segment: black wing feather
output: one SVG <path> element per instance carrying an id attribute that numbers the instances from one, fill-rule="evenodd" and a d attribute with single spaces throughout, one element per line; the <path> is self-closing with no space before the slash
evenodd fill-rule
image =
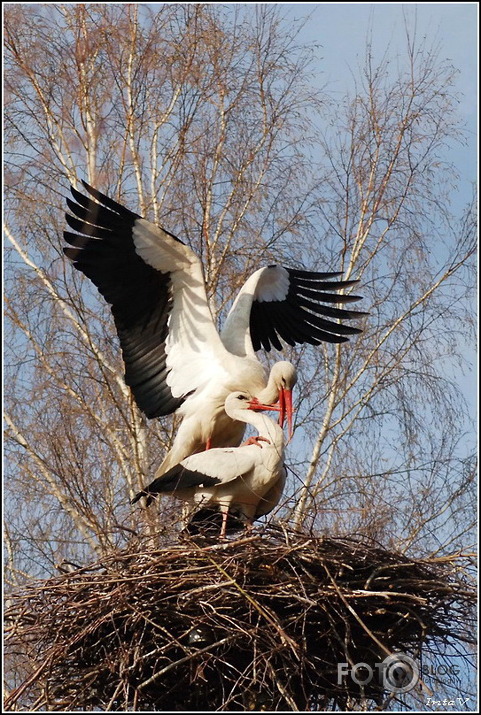
<path id="1" fill-rule="evenodd" d="M 250 319 L 250 332 L 254 350 L 258 350 L 262 347 L 268 351 L 272 348 L 281 349 L 280 338 L 290 345 L 306 343 L 316 345 L 323 342 L 338 343 L 346 342 L 349 336 L 363 331 L 359 328 L 342 324 L 325 318 L 344 319 L 353 319 L 365 316 L 365 312 L 339 309 L 331 304 L 343 304 L 358 301 L 362 297 L 337 293 L 334 291 L 343 290 L 356 284 L 357 280 L 337 280 L 343 273 L 319 273 L 285 268 L 289 278 L 289 287 L 286 297 L 282 300 L 254 300 L 251 308 Z"/>
<path id="2" fill-rule="evenodd" d="M 152 496 L 161 493 L 174 493 L 178 491 L 198 487 L 210 487 L 218 484 L 222 481 L 218 478 L 203 474 L 193 470 L 189 470 L 180 463 L 169 470 L 164 474 L 159 477 L 141 491 L 131 500 L 131 504 L 135 503 L 143 497 L 147 497 L 147 507 L 152 501 Z"/>
<path id="3" fill-rule="evenodd" d="M 150 418 L 173 413 L 183 402 L 186 397 L 174 398 L 166 381 L 167 376 L 165 346 L 168 329 L 167 321 L 172 307 L 170 274 L 157 271 L 142 260 L 135 250 L 132 231 L 136 221 L 142 218 L 90 186 L 86 182 L 82 182 L 91 196 L 85 196 L 72 187 L 71 192 L 75 200 L 67 199 L 68 206 L 73 215 L 66 214 L 67 225 L 76 232 L 64 231 L 64 237 L 69 246 L 64 248 L 65 255 L 72 260 L 75 268 L 85 274 L 96 286 L 106 301 L 110 304 L 119 338 L 125 365 L 125 379 L 140 409 Z"/>
<path id="4" fill-rule="evenodd" d="M 251 340 L 255 351 L 263 348 L 269 351 L 272 343 L 274 348 L 280 351 L 282 350 L 282 346 L 274 328 L 271 323 L 267 314 L 260 309 L 258 301 L 254 301 L 251 308 L 250 325 Z"/>

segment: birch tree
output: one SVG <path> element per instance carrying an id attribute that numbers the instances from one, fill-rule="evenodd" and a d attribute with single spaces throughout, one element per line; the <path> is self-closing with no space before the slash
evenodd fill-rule
<path id="1" fill-rule="evenodd" d="M 455 70 L 427 45 L 419 47 L 407 31 L 405 63 L 393 71 L 387 55 L 376 65 L 369 42 L 354 93 L 346 97 L 338 122 L 325 128 L 321 140 L 324 164 L 319 185 L 319 225 L 325 226 L 324 242 L 339 248 L 346 277 L 359 277 L 371 314 L 362 340 L 353 342 L 348 351 L 329 345 L 322 362 L 313 355 L 313 376 L 324 375 L 323 401 L 313 389 L 304 408 L 312 444 L 309 461 L 303 465 L 293 513 L 296 524 L 311 522 L 344 531 L 347 527 L 391 542 L 399 548 L 410 549 L 464 548 L 466 533 L 476 523 L 470 509 L 475 470 L 466 404 L 456 380 L 468 366 L 467 348 L 472 330 L 473 255 L 476 247 L 476 229 L 473 200 L 458 217 L 450 204 L 457 181 L 456 169 L 444 158 L 453 142 L 462 140 L 454 90 Z"/>

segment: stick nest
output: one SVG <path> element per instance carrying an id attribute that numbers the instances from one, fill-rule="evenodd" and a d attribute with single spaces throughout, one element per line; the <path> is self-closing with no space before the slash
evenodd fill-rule
<path id="1" fill-rule="evenodd" d="M 360 687 L 350 676 L 338 681 L 338 663 L 366 663 L 373 668 L 394 651 L 417 656 L 441 644 L 469 642 L 475 594 L 457 558 L 413 560 L 364 539 L 313 537 L 271 526 L 258 534 L 225 543 L 196 538 L 161 548 L 148 548 L 145 541 L 91 565 L 26 588 L 10 600 L 6 615 L 9 625 L 6 645 L 13 663 L 22 663 L 24 681 L 10 693 L 5 705 L 11 710 L 193 711 L 304 710 L 352 709 L 361 702 L 381 703 L 384 697 L 393 698 L 377 677 Z"/>

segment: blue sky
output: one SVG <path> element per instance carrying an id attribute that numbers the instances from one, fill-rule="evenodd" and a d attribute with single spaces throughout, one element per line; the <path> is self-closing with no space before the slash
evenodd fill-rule
<path id="1" fill-rule="evenodd" d="M 420 40 L 425 36 L 429 44 L 438 43 L 441 59 L 448 58 L 459 72 L 457 87 L 463 96 L 458 109 L 468 127 L 468 143 L 466 147 L 459 147 L 453 155 L 453 160 L 461 174 L 465 190 L 469 193 L 471 184 L 477 174 L 476 132 L 477 126 L 477 47 L 478 3 L 372 3 L 278 3 L 284 5 L 285 11 L 294 18 L 310 18 L 301 32 L 300 39 L 308 43 L 317 42 L 320 46 L 320 83 L 327 84 L 330 94 L 338 91 L 341 96 L 352 86 L 352 77 L 363 58 L 367 34 L 371 28 L 375 52 L 381 53 L 390 45 L 390 55 L 402 54 L 405 45 L 404 14 L 415 29 Z"/>
<path id="2" fill-rule="evenodd" d="M 461 212 L 472 197 L 473 183 L 477 178 L 478 29 L 478 3 L 409 3 L 282 3 L 286 13 L 294 19 L 309 18 L 299 37 L 300 42 L 319 44 L 319 84 L 326 87 L 331 95 L 338 92 L 341 98 L 353 85 L 353 76 L 358 76 L 357 67 L 363 60 L 368 32 L 372 33 L 374 52 L 380 55 L 389 47 L 389 56 L 403 55 L 405 51 L 404 16 L 412 27 L 416 27 L 417 38 L 421 40 L 425 37 L 429 46 L 437 44 L 440 60 L 447 59 L 458 72 L 457 89 L 461 96 L 458 109 L 461 121 L 465 124 L 466 140 L 465 145 L 457 144 L 446 154 L 446 159 L 454 164 L 460 177 L 457 194 L 452 203 Z M 473 372 L 465 375 L 457 374 L 457 380 L 473 415 L 476 414 L 477 394 Z M 476 360 L 473 352 L 474 365 Z"/>
<path id="3" fill-rule="evenodd" d="M 428 46 L 437 46 L 440 60 L 448 60 L 458 72 L 456 88 L 461 95 L 458 109 L 460 118 L 465 125 L 466 141 L 465 145 L 457 144 L 446 154 L 445 160 L 453 162 L 460 177 L 457 194 L 453 199 L 453 206 L 461 213 L 472 197 L 473 184 L 477 177 L 478 23 L 478 3 L 408 3 L 276 3 L 283 6 L 283 12 L 294 21 L 307 19 L 298 38 L 299 43 L 318 44 L 318 82 L 320 87 L 325 87 L 331 96 L 338 94 L 341 99 L 354 85 L 354 77 L 359 78 L 358 66 L 363 62 L 368 34 L 372 36 L 374 56 L 380 58 L 389 47 L 389 57 L 405 56 L 406 39 L 404 17 L 408 22 L 411 30 L 416 27 L 416 37 L 420 43 L 425 37 Z M 472 417 L 476 414 L 477 393 L 473 371 L 462 375 L 453 364 L 452 371 L 467 402 Z M 470 348 L 466 354 L 477 364 L 474 353 Z"/>
<path id="4" fill-rule="evenodd" d="M 296 21 L 308 18 L 299 36 L 299 41 L 308 44 L 315 43 L 319 44 L 319 84 L 328 88 L 331 95 L 338 90 L 341 97 L 352 84 L 352 78 L 358 64 L 362 60 L 368 32 L 372 31 L 375 51 L 383 52 L 390 46 L 390 55 L 402 54 L 405 44 L 404 15 L 416 30 L 419 39 L 426 36 L 428 44 L 439 43 L 440 57 L 452 60 L 452 64 L 459 72 L 457 87 L 463 96 L 459 109 L 461 115 L 466 122 L 469 140 L 466 147 L 460 148 L 452 158 L 462 177 L 465 192 L 470 193 L 472 183 L 477 175 L 477 146 L 476 142 L 477 112 L 478 4 L 474 2 L 462 3 L 380 3 L 299 3 L 283 2 L 266 4 L 282 6 L 284 14 Z M 153 7 L 161 3 L 151 3 Z"/>

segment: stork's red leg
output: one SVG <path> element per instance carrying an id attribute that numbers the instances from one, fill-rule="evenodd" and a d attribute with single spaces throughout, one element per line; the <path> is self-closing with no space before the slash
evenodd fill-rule
<path id="1" fill-rule="evenodd" d="M 212 448 L 211 447 L 212 442 L 211 438 L 209 438 L 206 443 L 206 448 L 204 449 L 208 450 Z"/>
<path id="2" fill-rule="evenodd" d="M 226 531 L 228 515 L 228 507 L 224 510 L 221 506 L 222 518 L 222 524 L 220 534 L 220 538 L 222 539 L 226 537 Z"/>

